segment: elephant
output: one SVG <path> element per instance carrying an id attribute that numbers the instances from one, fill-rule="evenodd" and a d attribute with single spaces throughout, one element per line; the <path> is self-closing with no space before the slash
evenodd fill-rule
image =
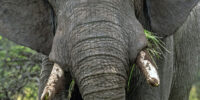
<path id="1" fill-rule="evenodd" d="M 34 50 L 42 53 L 47 56 L 43 61 L 43 64 L 41 74 L 41 83 L 39 91 L 39 95 L 40 97 L 53 66 L 52 62 L 58 64 L 65 71 L 65 78 L 63 88 L 65 90 L 62 90 L 56 94 L 54 100 L 59 100 L 66 99 L 65 95 L 72 78 L 75 79 L 76 85 L 74 94 L 70 100 L 156 100 L 188 100 L 190 90 L 193 82 L 199 69 L 200 61 L 200 33 L 200 4 L 199 0 L 114 0 L 14 0 L 0 0 L 0 35 L 7 38 L 12 41 L 21 45 L 29 47 Z M 135 62 L 137 56 L 140 51 L 147 47 L 147 40 L 144 33 L 144 29 L 150 30 L 164 42 L 170 53 L 163 51 L 163 59 L 156 59 L 161 83 L 159 87 L 153 88 L 148 85 L 138 68 L 136 67 L 133 73 L 130 90 L 126 92 L 127 82 L 131 67 Z"/>

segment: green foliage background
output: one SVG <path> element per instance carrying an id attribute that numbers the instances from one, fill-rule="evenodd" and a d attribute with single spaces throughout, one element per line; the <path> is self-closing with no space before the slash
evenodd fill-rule
<path id="1" fill-rule="evenodd" d="M 41 58 L 40 54 L 37 53 L 30 49 L 29 48 L 17 45 L 15 43 L 8 41 L 10 40 L 5 39 L 0 36 L 0 100 L 37 100 L 39 80 Z M 199 72 L 198 79 L 193 86 L 190 93 L 190 100 L 200 100 L 200 74 Z"/>
<path id="2" fill-rule="evenodd" d="M 198 74 L 198 77 L 195 83 L 192 87 L 191 92 L 190 90 L 190 95 L 189 100 L 200 100 L 200 71 Z"/>
<path id="3" fill-rule="evenodd" d="M 11 42 L 8 40 L 1 37 L 0 38 L 0 100 L 36 100 L 37 96 L 38 87 L 40 70 L 40 65 L 41 59 L 38 55 L 37 53 L 30 49 L 29 48 L 17 45 L 15 43 Z"/>

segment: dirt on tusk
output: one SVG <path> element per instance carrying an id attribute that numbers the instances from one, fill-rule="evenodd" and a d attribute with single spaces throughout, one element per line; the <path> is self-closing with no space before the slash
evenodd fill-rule
<path id="1" fill-rule="evenodd" d="M 63 71 L 58 64 L 54 63 L 52 71 L 50 75 L 47 83 L 45 87 L 41 96 L 41 100 L 52 100 L 57 92 L 60 90 L 61 90 L 61 89 L 64 84 L 63 85 L 64 79 L 64 73 Z"/>
<path id="2" fill-rule="evenodd" d="M 137 59 L 136 63 L 139 68 L 144 75 L 147 81 L 151 86 L 158 87 L 160 85 L 160 81 L 159 76 L 157 71 L 156 66 L 153 62 L 149 54 L 146 50 L 142 50 L 137 57 Z"/>

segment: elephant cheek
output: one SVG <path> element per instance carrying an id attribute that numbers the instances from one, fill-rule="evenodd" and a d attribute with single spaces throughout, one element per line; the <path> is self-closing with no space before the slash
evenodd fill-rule
<path id="1" fill-rule="evenodd" d="M 58 26 L 58 28 L 55 36 L 53 42 L 52 48 L 50 53 L 49 56 L 50 61 L 52 61 L 56 63 L 61 66 L 63 70 L 67 71 L 69 70 L 70 62 L 69 64 L 70 60 L 69 55 L 68 42 L 67 38 L 65 38 L 67 34 L 62 33 L 65 31 L 61 28 L 60 27 L 62 26 Z"/>

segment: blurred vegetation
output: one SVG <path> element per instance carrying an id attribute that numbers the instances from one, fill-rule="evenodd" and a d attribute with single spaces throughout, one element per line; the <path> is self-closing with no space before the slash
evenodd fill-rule
<path id="1" fill-rule="evenodd" d="M 41 59 L 40 55 L 35 52 L 29 48 L 17 45 L 15 43 L 8 41 L 10 40 L 5 39 L 0 36 L 0 100 L 36 100 L 37 98 L 38 85 L 39 81 L 40 67 Z"/>
<path id="2" fill-rule="evenodd" d="M 41 57 L 41 55 L 26 47 L 20 46 L 15 44 L 15 43 L 8 41 L 10 40 L 5 39 L 0 36 L 0 100 L 37 100 L 39 80 Z M 193 86 L 190 93 L 190 100 L 200 100 L 200 72 L 198 75 L 198 79 Z"/>
<path id="3" fill-rule="evenodd" d="M 190 95 L 189 100 L 200 100 L 200 71 L 198 74 L 198 77 L 196 81 L 192 87 L 191 92 L 190 90 Z"/>

